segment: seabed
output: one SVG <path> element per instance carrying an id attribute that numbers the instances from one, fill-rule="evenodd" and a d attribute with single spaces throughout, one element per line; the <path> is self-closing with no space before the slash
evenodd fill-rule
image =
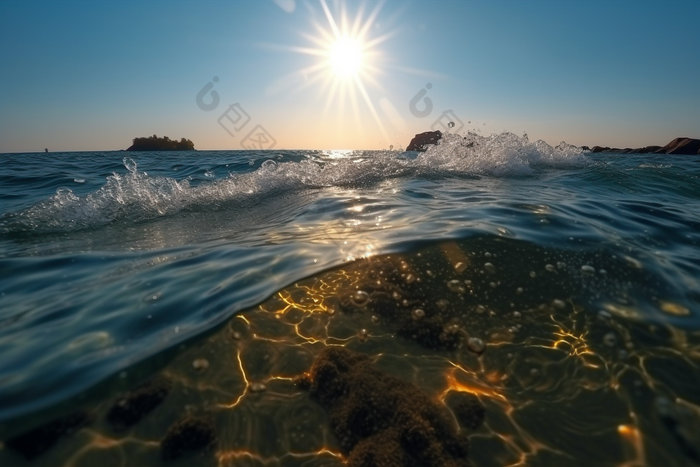
<path id="1" fill-rule="evenodd" d="M 124 466 L 147 465 L 192 466 L 458 465 L 491 466 L 680 466 L 700 463 L 700 371 L 700 335 L 641 319 L 632 293 L 635 286 L 652 280 L 627 260 L 599 251 L 573 253 L 543 250 L 509 238 L 483 238 L 431 245 L 407 254 L 394 254 L 361 259 L 287 287 L 257 307 L 238 314 L 210 335 L 181 347 L 174 357 L 152 374 L 136 369 L 115 377 L 107 395 L 55 409 L 21 433 L 13 433 L 0 448 L 1 466 Z M 669 302 L 657 301 L 667 313 L 678 314 L 685 310 Z M 606 302 L 602 309 L 593 309 L 591 303 Z"/>

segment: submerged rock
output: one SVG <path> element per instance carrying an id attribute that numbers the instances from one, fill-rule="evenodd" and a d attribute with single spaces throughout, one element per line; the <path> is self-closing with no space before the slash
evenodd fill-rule
<path id="1" fill-rule="evenodd" d="M 50 448 L 62 437 L 76 431 L 90 421 L 90 416 L 85 411 L 78 411 L 54 420 L 15 437 L 5 441 L 6 446 L 20 453 L 29 460 L 33 459 L 42 454 Z"/>
<path id="2" fill-rule="evenodd" d="M 468 456 L 469 444 L 466 436 L 460 435 L 443 407 L 429 398 L 414 385 L 383 373 L 372 367 L 369 357 L 340 347 L 330 347 L 319 353 L 311 369 L 306 384 L 311 394 L 329 413 L 333 431 L 339 440 L 343 452 L 347 457 L 347 466 L 375 466 L 379 467 L 406 466 L 469 466 Z"/>
<path id="3" fill-rule="evenodd" d="M 127 428 L 137 423 L 146 415 L 156 408 L 168 395 L 172 385 L 169 380 L 160 378 L 149 381 L 116 401 L 107 414 L 107 420 L 113 428 L 117 430 Z"/>
<path id="4" fill-rule="evenodd" d="M 405 151 L 425 151 L 428 145 L 433 145 L 437 144 L 442 137 L 442 133 L 438 130 L 436 131 L 432 131 L 416 134 L 407 147 Z"/>
<path id="5" fill-rule="evenodd" d="M 186 418 L 177 422 L 171 426 L 161 443 L 161 451 L 163 459 L 170 460 L 178 458 L 184 454 L 204 449 L 213 444 L 216 440 L 216 431 L 214 425 L 210 420 L 202 418 Z"/>

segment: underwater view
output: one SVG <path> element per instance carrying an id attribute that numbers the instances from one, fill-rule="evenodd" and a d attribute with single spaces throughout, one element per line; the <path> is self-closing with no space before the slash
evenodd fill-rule
<path id="1" fill-rule="evenodd" d="M 0 466 L 475 466 L 690 466 L 700 463 L 700 165 L 694 156 L 594 153 L 563 143 L 555 146 L 505 132 L 491 135 L 449 135 L 423 153 L 390 149 L 377 151 L 275 150 L 104 152 L 2 154 L 0 164 Z"/>

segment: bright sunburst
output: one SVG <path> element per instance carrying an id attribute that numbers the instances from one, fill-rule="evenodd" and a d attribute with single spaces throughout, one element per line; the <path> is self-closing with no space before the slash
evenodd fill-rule
<path id="1" fill-rule="evenodd" d="M 367 14 L 365 2 L 361 3 L 354 18 L 348 17 L 345 1 L 334 2 L 336 7 L 334 15 L 325 0 L 319 0 L 323 13 L 324 22 L 312 19 L 313 33 L 301 32 L 302 37 L 310 42 L 311 46 L 290 48 L 295 52 L 317 57 L 316 63 L 299 71 L 304 78 L 304 87 L 319 85 L 320 91 L 326 95 L 325 111 L 332 109 L 342 113 L 346 111 L 345 105 L 349 103 L 356 119 L 360 122 L 360 104 L 364 103 L 372 115 L 379 128 L 386 138 L 384 127 L 367 92 L 368 85 L 381 89 L 377 79 L 382 73 L 377 64 L 381 55 L 378 46 L 393 34 L 388 33 L 378 36 L 371 36 L 381 7 L 381 3 Z"/>
<path id="2" fill-rule="evenodd" d="M 339 77 L 344 78 L 352 77 L 358 74 L 361 69 L 363 56 L 361 46 L 359 42 L 351 38 L 345 37 L 335 42 L 330 51 L 330 60 L 332 68 Z"/>

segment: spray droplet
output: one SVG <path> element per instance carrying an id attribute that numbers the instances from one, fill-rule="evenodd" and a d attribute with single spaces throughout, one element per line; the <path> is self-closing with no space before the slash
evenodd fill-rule
<path id="1" fill-rule="evenodd" d="M 136 173 L 137 171 L 137 163 L 132 159 L 128 157 L 123 158 L 123 162 L 126 168 L 132 173 Z"/>
<path id="2" fill-rule="evenodd" d="M 596 269 L 589 265 L 585 265 L 581 267 L 581 271 L 585 274 L 594 274 Z"/>
<path id="3" fill-rule="evenodd" d="M 495 267 L 492 263 L 488 262 L 484 264 L 484 268 L 487 272 L 492 273 L 492 274 L 496 272 L 496 268 Z"/>
<path id="4" fill-rule="evenodd" d="M 549 272 L 554 272 L 555 270 L 555 269 L 554 265 L 550 264 L 547 264 L 545 267 L 545 269 Z"/>
<path id="5" fill-rule="evenodd" d="M 462 262 L 459 262 L 454 265 L 455 272 L 461 273 L 465 271 L 467 267 L 467 265 L 466 264 Z"/>
<path id="6" fill-rule="evenodd" d="M 412 318 L 416 321 L 418 321 L 424 318 L 425 314 L 424 310 L 420 309 L 414 309 L 412 313 Z"/>

